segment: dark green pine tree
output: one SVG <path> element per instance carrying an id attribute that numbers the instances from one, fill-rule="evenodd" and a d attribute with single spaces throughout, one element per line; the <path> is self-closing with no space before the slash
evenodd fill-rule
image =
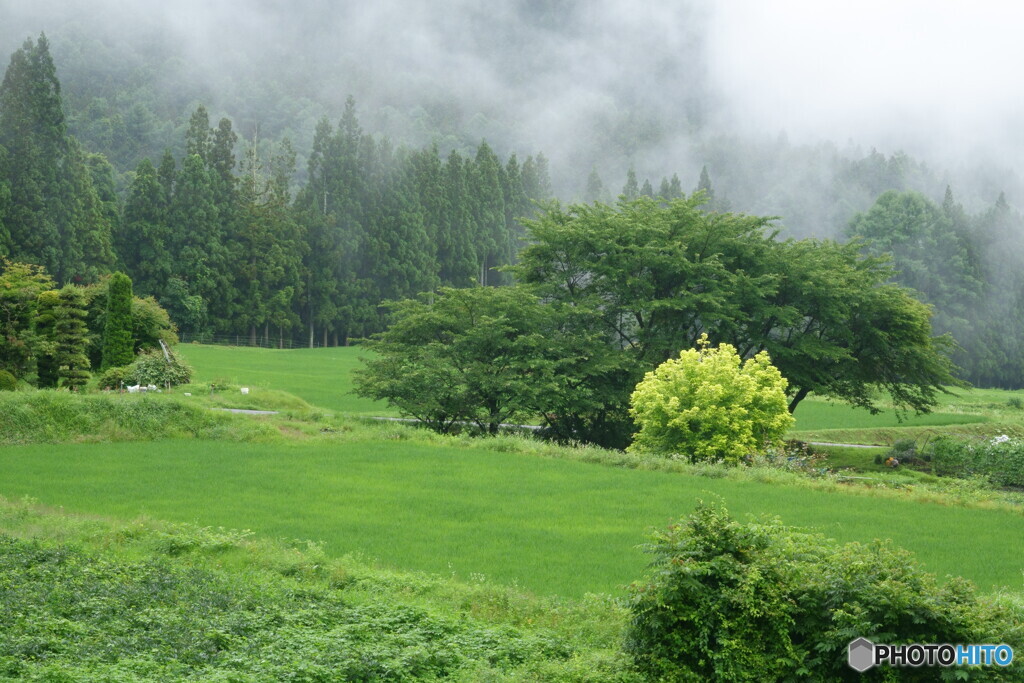
<path id="1" fill-rule="evenodd" d="M 62 264 L 62 235 L 51 207 L 55 201 L 68 202 L 67 191 L 62 182 L 61 169 L 68 156 L 65 121 L 62 107 L 60 87 L 45 35 L 41 35 L 37 43 L 29 40 L 13 54 L 0 89 L 0 145 L 8 151 L 7 175 L 11 196 L 11 205 L 6 222 L 12 247 L 10 255 L 14 260 L 39 264 L 59 278 Z"/>
<path id="2" fill-rule="evenodd" d="M 668 194 L 664 195 L 666 199 L 675 199 L 682 198 L 684 194 L 682 189 L 681 182 L 677 174 L 673 174 L 671 181 L 670 181 Z"/>
<path id="3" fill-rule="evenodd" d="M 705 206 L 710 208 L 715 203 L 715 192 L 713 188 L 708 170 L 706 164 L 702 168 L 696 190 L 698 192 L 703 192 L 706 199 L 706 203 Z"/>
<path id="4" fill-rule="evenodd" d="M 109 280 L 102 348 L 101 370 L 129 365 L 134 359 L 134 347 L 132 309 L 132 281 L 128 276 L 120 272 L 115 272 Z"/>
<path id="5" fill-rule="evenodd" d="M 660 184 L 658 192 L 658 197 L 662 199 L 673 199 L 670 196 L 672 190 L 669 181 L 667 177 L 663 177 Z"/>
<path id="6" fill-rule="evenodd" d="M 446 194 L 444 169 L 439 155 L 437 145 L 427 148 L 411 153 L 408 161 L 413 179 L 415 193 L 418 198 L 424 227 L 429 244 L 429 250 L 434 261 L 435 276 L 440 277 L 441 268 L 440 241 L 445 229 L 451 211 Z"/>
<path id="7" fill-rule="evenodd" d="M 186 147 L 185 156 L 197 155 L 205 164 L 210 162 L 210 153 L 213 141 L 213 132 L 211 128 L 208 112 L 204 105 L 199 105 L 190 118 L 188 127 L 185 135 Z"/>
<path id="8" fill-rule="evenodd" d="M 523 179 L 523 173 L 518 163 L 517 156 L 513 153 L 509 158 L 502 174 L 506 224 L 505 225 L 506 234 L 511 241 L 511 252 L 510 259 L 514 260 L 516 255 L 525 243 L 525 230 L 520 221 L 532 217 L 533 206 L 525 190 Z"/>
<path id="9" fill-rule="evenodd" d="M 13 247 L 11 240 L 10 232 L 6 226 L 8 220 L 8 215 L 11 209 L 11 194 L 10 185 L 8 179 L 8 167 L 6 150 L 0 145 L 0 258 L 6 257 L 10 254 Z"/>
<path id="10" fill-rule="evenodd" d="M 447 220 L 442 223 L 437 243 L 437 255 L 440 279 L 443 285 L 457 287 L 468 287 L 479 280 L 480 246 L 475 239 L 472 216 L 468 175 L 470 164 L 454 149 L 447 157 L 444 168 L 445 199 L 448 210 Z"/>
<path id="11" fill-rule="evenodd" d="M 295 156 L 288 142 L 284 141 L 279 153 L 271 158 L 269 166 L 265 167 L 258 156 L 256 144 L 249 148 L 243 161 L 239 193 L 239 210 L 230 235 L 236 297 L 234 321 L 237 329 L 247 331 L 253 344 L 260 337 L 268 344 L 272 325 L 279 339 L 299 324 L 293 311 L 301 288 L 301 267 L 304 244 L 301 231 L 293 216 L 290 206 L 289 180 L 293 173 Z"/>
<path id="12" fill-rule="evenodd" d="M 417 194 L 413 168 L 407 164 L 394 164 L 383 186 L 381 210 L 376 225 L 376 239 L 383 247 L 373 261 L 372 270 L 380 300 L 397 300 L 411 298 L 422 292 L 435 290 L 439 284 L 435 254 L 424 220 L 424 213 Z M 383 320 L 377 320 L 378 332 L 384 328 Z"/>
<path id="13" fill-rule="evenodd" d="M 332 125 L 325 119 L 321 119 L 317 125 L 311 152 L 308 159 L 308 182 L 296 199 L 299 220 L 306 230 L 308 249 L 304 258 L 303 271 L 305 278 L 302 299 L 303 318 L 309 332 L 309 345 L 313 348 L 318 330 L 325 334 L 329 324 L 337 318 L 337 297 L 339 285 L 335 270 L 342 257 L 342 241 L 336 226 L 332 191 L 336 169 L 335 157 L 336 145 Z"/>
<path id="14" fill-rule="evenodd" d="M 511 278 L 495 268 L 511 263 L 513 255 L 513 240 L 507 229 L 502 184 L 503 169 L 498 158 L 485 141 L 478 148 L 469 176 L 469 187 L 473 225 L 478 245 L 482 247 L 478 253 L 479 263 L 479 284 L 484 285 L 503 285 Z"/>
<path id="15" fill-rule="evenodd" d="M 724 213 L 730 210 L 730 203 L 727 199 L 717 196 L 711 182 L 710 176 L 706 164 L 702 169 L 696 191 L 703 192 L 706 199 L 703 209 L 707 212 L 714 213 Z"/>
<path id="16" fill-rule="evenodd" d="M 653 198 L 655 196 L 654 193 L 653 187 L 649 179 L 645 179 L 645 180 L 640 190 L 640 195 Z"/>
<path id="17" fill-rule="evenodd" d="M 128 196 L 125 202 L 123 219 L 115 238 L 116 249 L 135 288 L 142 296 L 149 295 L 162 298 L 173 270 L 167 221 L 167 197 L 165 187 L 149 159 L 144 159 L 138 166 L 131 184 L 128 189 Z M 173 157 L 170 161 L 173 170 Z"/>
<path id="18" fill-rule="evenodd" d="M 45 34 L 34 43 L 30 39 L 13 54 L 0 89 L 0 144 L 8 153 L 4 180 L 10 191 L 10 204 L 5 221 L 11 247 L 10 256 L 16 260 L 42 265 L 60 281 L 91 281 L 112 267 L 111 224 L 105 217 L 101 201 L 94 187 L 87 156 L 74 139 L 67 135 L 60 86 Z"/>
<path id="19" fill-rule="evenodd" d="M 169 225 L 168 248 L 172 258 L 173 274 L 187 288 L 181 297 L 198 296 L 212 313 L 213 302 L 225 293 L 220 287 L 224 267 L 222 230 L 217 206 L 214 201 L 211 177 L 201 157 L 196 153 L 185 159 L 178 173 L 168 221 Z M 207 330 L 189 328 L 182 324 L 183 332 L 200 333 Z M 176 312 L 172 305 L 168 310 L 174 318 Z M 221 325 L 229 321 L 219 320 Z"/>
<path id="20" fill-rule="evenodd" d="M 89 369 L 90 364 L 86 351 L 88 330 L 85 322 L 87 314 L 84 298 L 81 288 L 71 285 L 67 285 L 60 290 L 58 303 L 54 313 L 55 320 L 54 325 L 56 348 L 55 362 L 58 368 L 57 372 L 60 386 L 74 390 L 86 384 L 90 376 Z"/>

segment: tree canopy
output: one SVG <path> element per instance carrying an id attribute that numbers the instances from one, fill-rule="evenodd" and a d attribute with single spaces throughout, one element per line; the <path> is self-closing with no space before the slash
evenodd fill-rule
<path id="1" fill-rule="evenodd" d="M 815 240 L 778 240 L 770 218 L 701 211 L 702 195 L 662 203 L 645 197 L 613 206 L 600 204 L 554 207 L 527 226 L 533 241 L 521 254 L 515 273 L 548 300 L 564 302 L 586 312 L 612 343 L 648 370 L 696 342 L 705 333 L 715 343 L 734 343 L 744 358 L 766 350 L 789 383 L 790 410 L 812 391 L 874 410 L 876 391 L 886 392 L 900 410 L 927 411 L 944 387 L 957 383 L 949 357 L 950 339 L 932 335 L 929 308 L 915 299 L 908 290 L 889 282 L 893 273 L 885 259 L 861 256 L 858 245 Z"/>

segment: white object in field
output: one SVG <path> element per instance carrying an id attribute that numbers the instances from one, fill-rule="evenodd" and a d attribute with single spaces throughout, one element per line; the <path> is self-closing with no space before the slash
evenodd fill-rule
<path id="1" fill-rule="evenodd" d="M 193 396 L 192 395 L 190 392 L 186 392 L 185 391 L 184 396 L 189 397 Z"/>
<path id="2" fill-rule="evenodd" d="M 156 391 L 157 389 L 156 385 L 152 384 L 150 384 L 145 388 L 149 391 Z"/>
<path id="3" fill-rule="evenodd" d="M 243 394 L 245 395 L 249 394 L 249 388 L 247 387 L 242 387 L 240 390 L 242 395 Z"/>
<path id="4" fill-rule="evenodd" d="M 128 392 L 131 393 L 138 393 L 140 390 L 140 385 L 133 385 L 135 386 L 130 386 L 126 387 Z"/>

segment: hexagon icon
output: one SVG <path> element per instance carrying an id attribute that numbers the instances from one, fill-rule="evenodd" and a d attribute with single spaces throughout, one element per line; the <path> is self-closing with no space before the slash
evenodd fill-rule
<path id="1" fill-rule="evenodd" d="M 851 668 L 859 672 L 863 672 L 871 668 L 874 664 L 874 643 L 862 637 L 849 643 L 848 650 L 848 663 Z"/>

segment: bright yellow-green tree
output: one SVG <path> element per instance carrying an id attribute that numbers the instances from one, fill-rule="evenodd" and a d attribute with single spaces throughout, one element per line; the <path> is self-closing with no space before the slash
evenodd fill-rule
<path id="1" fill-rule="evenodd" d="M 678 358 L 668 360 L 644 377 L 631 396 L 631 412 L 639 429 L 629 450 L 680 454 L 694 462 L 720 460 L 735 463 L 745 456 L 779 441 L 794 421 L 787 409 L 786 388 L 787 382 L 773 365 L 767 353 L 761 352 L 743 362 L 734 346 L 727 344 L 712 348 L 704 334 L 698 342 L 699 348 L 683 350 Z"/>

